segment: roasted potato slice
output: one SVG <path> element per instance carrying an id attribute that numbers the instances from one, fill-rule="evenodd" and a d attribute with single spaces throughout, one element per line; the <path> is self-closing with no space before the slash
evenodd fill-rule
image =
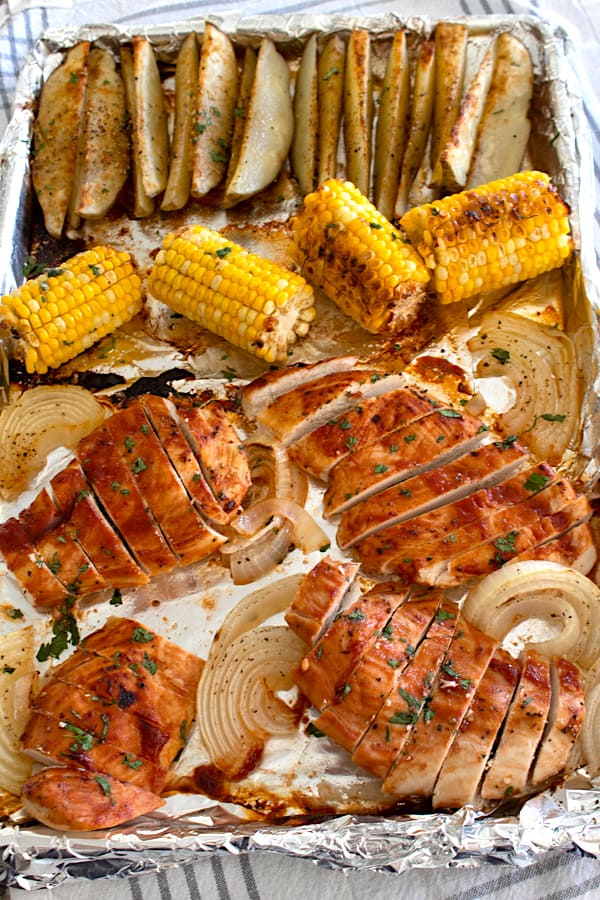
<path id="1" fill-rule="evenodd" d="M 533 90 L 533 69 L 530 54 L 524 45 L 509 33 L 503 33 L 498 37 L 496 63 L 478 132 L 476 145 L 466 187 L 474 186 L 513 174 L 519 171 L 529 138 L 530 124 L 528 116 Z"/>
<path id="2" fill-rule="evenodd" d="M 344 41 L 340 34 L 334 33 L 328 39 L 319 58 L 318 69 L 319 136 L 318 163 L 318 184 L 337 175 L 337 153 L 341 127 L 345 60 L 346 50 Z"/>
<path id="3" fill-rule="evenodd" d="M 136 121 L 136 93 L 132 50 L 128 47 L 120 47 L 121 69 L 125 90 L 126 100 L 129 118 L 132 143 L 132 167 L 134 194 L 134 215 L 140 218 L 149 216 L 153 213 L 155 204 L 153 198 L 149 197 L 144 188 L 140 154 L 139 151 L 137 134 L 132 124 Z"/>
<path id="4" fill-rule="evenodd" d="M 371 141 L 373 115 L 371 61 L 371 49 L 369 32 L 363 29 L 354 29 L 351 34 L 347 50 L 344 85 L 344 141 L 346 161 L 346 177 L 367 197 L 370 193 Z"/>
<path id="5" fill-rule="evenodd" d="M 164 191 L 167 183 L 169 166 L 169 140 L 167 118 L 161 79 L 156 59 L 151 44 L 143 37 L 132 37 L 134 76 L 136 92 L 134 131 L 136 138 L 144 188 L 147 195 L 153 197 Z"/>
<path id="6" fill-rule="evenodd" d="M 474 150 L 477 133 L 482 116 L 494 69 L 497 49 L 496 41 L 493 41 L 488 48 L 461 104 L 459 115 L 452 128 L 449 139 L 440 156 L 442 188 L 452 192 L 460 191 L 465 186 Z"/>
<path id="7" fill-rule="evenodd" d="M 292 170 L 297 180 L 301 193 L 305 195 L 314 190 L 317 161 L 318 131 L 318 72 L 317 37 L 314 33 L 309 39 L 304 49 L 296 79 L 294 95 L 294 134 L 291 151 Z"/>
<path id="8" fill-rule="evenodd" d="M 194 119 L 198 81 L 199 57 L 197 38 L 195 32 L 191 32 L 183 42 L 177 57 L 175 80 L 175 112 L 168 183 L 160 207 L 165 210 L 176 210 L 184 207 L 189 198 L 192 174 L 192 147 Z"/>
<path id="9" fill-rule="evenodd" d="M 434 115 L 431 154 L 431 162 L 434 184 L 440 184 L 442 173 L 440 156 L 448 140 L 452 127 L 458 116 L 461 100 L 465 71 L 468 30 L 466 25 L 448 22 L 440 22 L 436 27 L 435 34 L 436 58 Z"/>
<path id="10" fill-rule="evenodd" d="M 430 132 L 420 165 L 410 188 L 408 196 L 408 209 L 417 206 L 421 206 L 427 203 L 431 202 L 439 196 L 437 189 L 432 182 L 433 176 L 431 164 L 431 156 L 432 134 Z"/>
<path id="11" fill-rule="evenodd" d="M 207 21 L 201 50 L 195 118 L 193 129 L 193 166 L 191 192 L 194 197 L 202 197 L 219 184 L 225 174 L 229 160 L 235 106 L 238 95 L 238 68 L 233 45 L 229 37 Z"/>
<path id="12" fill-rule="evenodd" d="M 75 179 L 76 170 L 87 80 L 87 60 L 90 48 L 90 42 L 80 42 L 69 51 L 63 63 L 52 72 L 41 91 L 39 108 L 34 128 L 34 144 L 32 166 L 32 177 L 34 188 L 43 212 L 45 227 L 49 234 L 57 238 L 61 236 Z"/>
<path id="13" fill-rule="evenodd" d="M 401 29 L 395 33 L 388 59 L 379 101 L 379 111 L 376 130 L 374 165 L 374 195 L 376 208 L 388 219 L 392 218 L 398 186 L 401 165 L 404 153 L 409 123 L 410 77 L 406 35 Z"/>
<path id="14" fill-rule="evenodd" d="M 277 176 L 289 152 L 292 143 L 294 123 L 292 101 L 290 93 L 288 65 L 269 38 L 263 38 L 259 49 L 249 105 L 244 124 L 243 136 L 238 159 L 234 168 L 229 167 L 223 205 L 229 207 L 257 193 L 270 184 Z"/>
<path id="15" fill-rule="evenodd" d="M 408 194 L 419 169 L 425 150 L 430 129 L 433 109 L 435 86 L 435 43 L 427 40 L 422 46 L 417 62 L 414 85 L 410 129 L 404 158 L 402 163 L 400 181 L 393 215 L 398 218 L 406 212 L 408 204 Z"/>
<path id="16" fill-rule="evenodd" d="M 130 162 L 130 146 L 124 85 L 111 52 L 105 49 L 93 48 L 90 52 L 88 62 L 88 80 L 84 118 L 84 128 L 81 165 L 81 187 L 78 212 L 84 219 L 97 219 L 103 217 L 113 205 L 127 178 Z"/>
<path id="17" fill-rule="evenodd" d="M 234 171 L 238 161 L 243 140 L 245 123 L 250 101 L 256 68 L 257 58 L 256 51 L 249 45 L 245 51 L 238 97 L 234 113 L 234 121 L 230 152 L 229 169 Z"/>

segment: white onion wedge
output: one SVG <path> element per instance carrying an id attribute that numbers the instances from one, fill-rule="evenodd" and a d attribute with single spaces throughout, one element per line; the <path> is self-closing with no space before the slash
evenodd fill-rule
<path id="1" fill-rule="evenodd" d="M 82 387 L 73 385 L 55 386 L 39 386 L 26 391 L 3 409 L 0 415 L 0 456 L 2 463 L 0 470 L 0 494 L 8 499 L 14 498 L 26 488 L 30 481 L 43 467 L 50 452 L 59 447 L 73 449 L 81 439 L 101 424 L 105 416 L 104 408 L 91 393 Z"/>
<path id="2" fill-rule="evenodd" d="M 20 737 L 25 727 L 29 715 L 31 696 L 36 672 L 34 662 L 34 632 L 32 627 L 27 627 L 0 637 L 0 788 L 12 794 L 18 795 L 23 784 L 31 772 L 32 762 L 20 749 Z"/>
<path id="3" fill-rule="evenodd" d="M 542 653 L 548 655 L 563 655 L 587 669 L 600 654 L 600 589 L 590 579 L 573 569 L 551 562 L 532 560 L 521 562 L 508 563 L 500 569 L 484 578 L 466 597 L 463 609 L 465 617 L 483 631 L 502 641 L 514 628 L 527 620 L 543 621 L 554 630 L 559 626 L 559 632 L 551 638 L 528 644 Z"/>
<path id="4" fill-rule="evenodd" d="M 294 542 L 306 552 L 311 552 L 318 549 L 325 549 L 329 547 L 330 541 L 325 532 L 302 506 L 295 501 L 274 497 L 259 502 L 239 516 L 235 521 L 236 530 L 243 534 L 252 535 L 269 519 L 274 516 L 278 516 L 291 522 L 294 528 L 293 537 Z"/>
<path id="5" fill-rule="evenodd" d="M 258 580 L 271 571 L 285 559 L 293 542 L 293 525 L 289 522 L 282 522 L 281 518 L 276 518 L 255 534 L 248 540 L 228 542 L 221 550 L 228 563 L 233 583 L 238 585 L 249 584 Z"/>

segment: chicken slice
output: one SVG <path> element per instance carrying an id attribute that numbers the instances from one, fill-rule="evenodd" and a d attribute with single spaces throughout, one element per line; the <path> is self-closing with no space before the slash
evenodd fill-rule
<path id="1" fill-rule="evenodd" d="M 401 574 L 405 577 L 414 577 L 419 583 L 436 584 L 436 577 L 447 561 L 491 539 L 503 534 L 508 528 L 516 528 L 536 522 L 540 516 L 548 516 L 562 509 L 576 497 L 576 492 L 570 483 L 563 479 L 551 483 L 546 489 L 512 505 L 503 505 L 505 495 L 509 504 L 512 495 L 518 495 L 519 488 L 515 491 L 513 482 L 517 482 L 523 491 L 524 475 L 519 475 L 514 479 L 430 512 L 374 533 L 354 545 L 354 552 L 365 568 L 373 572 Z"/>
<path id="2" fill-rule="evenodd" d="M 52 531 L 36 541 L 36 550 L 49 568 L 65 587 L 71 595 L 88 594 L 107 588 L 107 583 L 83 549 L 78 541 L 74 538 L 65 524 L 61 523 Z"/>
<path id="3" fill-rule="evenodd" d="M 134 474 L 139 488 L 170 547 L 184 566 L 196 562 L 216 551 L 226 539 L 209 527 L 193 505 L 147 418 L 140 403 L 132 403 L 129 407 L 106 420 L 106 426 L 122 459 Z"/>
<path id="4" fill-rule="evenodd" d="M 379 440 L 345 458 L 332 469 L 328 487 L 324 497 L 325 516 L 329 517 L 341 512 L 362 500 L 411 476 L 448 462 L 460 455 L 480 446 L 484 439 L 480 421 L 464 413 L 459 413 L 453 410 L 440 410 L 411 425 L 398 429 Z"/>
<path id="5" fill-rule="evenodd" d="M 174 404 L 164 398 L 152 395 L 144 395 L 141 399 L 145 411 L 173 466 L 179 475 L 188 493 L 196 503 L 204 516 L 215 523 L 223 525 L 230 521 L 232 513 L 225 511 L 217 501 L 207 482 L 200 465 L 179 425 L 177 411 Z"/>
<path id="6" fill-rule="evenodd" d="M 133 784 L 158 794 L 164 789 L 167 778 L 166 771 L 103 738 L 85 730 L 72 714 L 65 721 L 43 712 L 33 711 L 28 721 L 21 739 L 22 746 L 25 753 L 40 763 L 76 766 L 95 772 L 110 774 L 121 781 Z"/>
<path id="7" fill-rule="evenodd" d="M 34 818 L 51 828 L 61 831 L 91 831 L 103 828 L 110 828 L 146 814 L 162 806 L 165 802 L 155 794 L 131 784 L 123 784 L 108 775 L 102 775 L 79 769 L 53 767 L 45 769 L 29 778 L 24 785 L 21 797 L 24 808 Z"/>
<path id="8" fill-rule="evenodd" d="M 497 641 L 488 636 L 461 617 L 440 668 L 435 677 L 432 695 L 425 705 L 421 715 L 383 782 L 383 792 L 398 797 L 424 798 L 432 796 L 437 778 L 457 732 L 474 696 L 478 686 L 498 645 Z"/>
<path id="9" fill-rule="evenodd" d="M 72 742 L 76 736 L 79 744 L 86 733 L 92 735 L 95 741 L 106 740 L 132 756 L 149 762 L 166 772 L 180 748 L 181 743 L 177 736 L 171 734 L 125 710 L 120 709 L 118 705 L 57 678 L 52 675 L 34 699 L 32 705 L 33 710 L 56 718 L 65 723 L 70 722 L 72 727 L 68 729 Z"/>
<path id="10" fill-rule="evenodd" d="M 481 797 L 486 800 L 501 800 L 523 792 L 527 788 L 528 778 L 546 723 L 551 703 L 551 681 L 549 661 L 534 650 L 527 650 L 524 655 L 521 678 L 507 716 L 500 738 L 481 788 Z"/>
<path id="11" fill-rule="evenodd" d="M 373 645 L 369 648 L 357 665 L 347 681 L 348 688 L 327 705 L 315 722 L 315 726 L 352 754 L 366 729 L 370 726 L 386 698 L 398 684 L 405 667 L 413 657 L 439 606 L 441 596 L 435 593 L 425 599 L 406 602 L 396 611 Z"/>
<path id="12" fill-rule="evenodd" d="M 566 532 L 571 528 L 587 520 L 591 515 L 591 509 L 587 497 L 581 496 L 558 511 L 521 527 L 516 520 L 514 528 L 485 543 L 450 560 L 446 568 L 436 577 L 435 584 L 446 587 L 461 583 L 468 578 L 480 577 L 500 567 L 505 562 L 526 550 L 532 550 L 532 558 L 537 558 L 535 551 L 536 546 Z"/>
<path id="13" fill-rule="evenodd" d="M 131 667 L 137 665 L 139 670 L 146 669 L 184 693 L 189 692 L 195 696 L 197 685 L 204 663 L 200 658 L 157 634 L 148 630 L 139 622 L 133 619 L 113 616 L 99 629 L 86 636 L 79 645 L 78 654 L 96 653 L 107 659 L 114 659 L 116 654 L 119 661 Z"/>
<path id="14" fill-rule="evenodd" d="M 288 625 L 300 639 L 312 646 L 321 636 L 349 593 L 359 571 L 359 565 L 355 563 L 345 563 L 326 556 L 304 576 L 290 605 L 285 614 L 285 619 Z"/>
<path id="15" fill-rule="evenodd" d="M 217 403 L 211 402 L 202 407 L 184 408 L 179 409 L 179 421 L 186 437 L 199 460 L 205 477 L 218 503 L 231 521 L 243 501 L 251 482 L 250 470 L 246 454 L 237 433 L 224 412 Z"/>
<path id="16" fill-rule="evenodd" d="M 521 470 L 529 457 L 526 451 L 515 443 L 505 444 L 497 442 L 485 445 L 446 464 L 421 473 L 368 498 L 343 512 L 337 529 L 337 541 L 340 548 L 345 549 L 374 532 L 458 499 L 475 490 L 488 487 L 512 475 L 517 469 Z"/>
<path id="17" fill-rule="evenodd" d="M 459 808 L 475 801 L 478 788 L 498 734 L 507 712 L 520 676 L 520 664 L 502 649 L 497 649 L 480 682 L 471 704 L 463 719 L 442 766 L 433 794 L 433 808 Z"/>
<path id="18" fill-rule="evenodd" d="M 291 366 L 269 371 L 259 376 L 241 389 L 241 402 L 244 413 L 252 420 L 256 420 L 261 410 L 280 396 L 298 387 L 327 376 L 333 373 L 354 370 L 361 367 L 360 358 L 353 356 L 328 358 L 312 364 L 299 363 Z"/>
<path id="19" fill-rule="evenodd" d="M 372 443 L 391 431 L 412 423 L 432 413 L 439 404 L 412 388 L 400 388 L 392 392 L 357 403 L 336 418 L 325 423 L 290 446 L 288 452 L 291 459 L 298 465 L 316 478 L 326 482 L 332 467 L 351 453 Z"/>
<path id="20" fill-rule="evenodd" d="M 534 786 L 540 785 L 564 771 L 570 752 L 583 724 L 585 707 L 583 681 L 581 672 L 575 664 L 565 658 L 559 657 L 551 662 L 552 699 L 546 727 L 531 776 L 531 781 Z"/>
<path id="21" fill-rule="evenodd" d="M 403 386 L 405 382 L 404 376 L 369 370 L 333 373 L 308 384 L 302 385 L 280 396 L 261 410 L 257 417 L 258 423 L 285 446 L 302 438 L 309 432 L 317 429 L 330 420 L 339 416 L 367 399 L 389 393 Z"/>
<path id="22" fill-rule="evenodd" d="M 44 488 L 40 492 L 28 506 L 18 514 L 18 520 L 25 530 L 29 537 L 34 542 L 59 525 L 62 518 L 61 513 L 48 490 Z"/>
<path id="23" fill-rule="evenodd" d="M 558 563 L 575 569 L 584 574 L 589 573 L 597 560 L 597 552 L 592 532 L 588 523 L 584 522 L 573 527 L 558 537 L 554 537 L 532 548 L 526 550 L 513 557 L 514 561 L 533 559 L 545 560 Z"/>
<path id="24" fill-rule="evenodd" d="M 26 531 L 16 518 L 11 518 L 0 525 L 0 549 L 8 568 L 18 581 L 21 586 L 32 598 L 36 606 L 49 607 L 58 606 L 69 597 L 69 592 L 48 567 L 32 543 Z"/>
<path id="25" fill-rule="evenodd" d="M 108 428 L 103 425 L 81 441 L 77 449 L 77 455 L 84 473 L 111 520 L 117 525 L 120 533 L 140 564 L 151 576 L 173 569 L 177 563 L 177 559 L 169 548 L 141 492 L 136 479 L 131 470 L 119 453 Z"/>
<path id="26" fill-rule="evenodd" d="M 395 611 L 407 599 L 407 592 L 403 590 L 386 589 L 389 585 L 375 588 L 358 599 L 343 613 L 336 617 L 321 639 L 302 660 L 294 673 L 294 680 L 302 692 L 319 711 L 340 692 L 344 693 L 351 673 L 364 654 L 373 644 Z"/>
<path id="27" fill-rule="evenodd" d="M 455 632 L 459 613 L 457 605 L 445 598 L 441 603 L 425 636 L 400 678 L 384 701 L 371 725 L 366 731 L 352 756 L 354 762 L 379 777 L 384 778 L 407 740 L 414 725 L 422 713 L 433 686 L 435 676 Z"/>

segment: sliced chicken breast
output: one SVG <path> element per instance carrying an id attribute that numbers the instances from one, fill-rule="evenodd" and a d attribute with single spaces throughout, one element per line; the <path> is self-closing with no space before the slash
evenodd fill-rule
<path id="1" fill-rule="evenodd" d="M 461 617 L 434 682 L 433 691 L 417 721 L 383 782 L 383 792 L 398 797 L 423 799 L 432 796 L 436 780 L 463 719 L 472 701 L 478 686 L 498 645 L 496 641 L 473 626 Z"/>
<path id="2" fill-rule="evenodd" d="M 478 788 L 500 729 L 503 723 L 520 677 L 520 664 L 505 651 L 498 648 L 480 682 L 472 701 L 460 725 L 444 761 L 433 792 L 433 808 L 459 808 L 475 802 Z"/>
<path id="3" fill-rule="evenodd" d="M 333 616 L 337 613 L 355 581 L 360 567 L 355 563 L 345 563 L 326 556 L 303 577 L 296 594 L 285 614 L 285 619 L 288 625 L 297 636 L 311 646 L 318 640 L 329 625 Z"/>
<path id="4" fill-rule="evenodd" d="M 559 657 L 551 662 L 552 699 L 548 719 L 531 776 L 532 785 L 540 785 L 563 771 L 570 753 L 583 724 L 585 704 L 582 674 L 577 665 L 563 657 Z"/>
<path id="5" fill-rule="evenodd" d="M 301 385 L 277 398 L 261 410 L 257 417 L 260 426 L 287 446 L 369 398 L 389 393 L 403 386 L 405 381 L 403 376 L 375 371 L 371 369 L 348 372 L 337 372 L 305 385 Z"/>
<path id="6" fill-rule="evenodd" d="M 528 776 L 535 758 L 538 746 L 543 735 L 550 708 L 552 691 L 549 661 L 534 650 L 528 650 L 524 655 L 521 678 L 506 719 L 500 738 L 481 788 L 481 797 L 486 800 L 502 800 L 525 791 L 528 783 Z"/>
<path id="7" fill-rule="evenodd" d="M 409 737 L 412 729 L 424 711 L 425 705 L 432 691 L 435 678 L 456 629 L 458 618 L 458 606 L 445 598 L 436 613 L 423 641 L 401 675 L 399 681 L 385 699 L 374 720 L 367 730 L 352 756 L 354 762 L 381 778 L 386 776 L 395 759 L 401 751 Z"/>
<path id="8" fill-rule="evenodd" d="M 597 560 L 597 550 L 589 523 L 585 520 L 582 524 L 576 525 L 558 537 L 554 537 L 514 556 L 515 561 L 531 559 L 541 559 L 558 563 L 573 568 L 584 574 L 589 573 Z"/>
<path id="9" fill-rule="evenodd" d="M 73 595 L 94 593 L 107 587 L 107 583 L 94 564 L 84 551 L 77 539 L 72 535 L 68 527 L 63 522 L 47 535 L 38 539 L 35 546 L 37 551 L 48 567 L 63 585 L 68 592 Z"/>
<path id="10" fill-rule="evenodd" d="M 48 490 L 44 488 L 40 491 L 31 504 L 18 514 L 18 520 L 25 530 L 31 540 L 35 541 L 42 537 L 60 524 L 62 516 Z"/>
<path id="11" fill-rule="evenodd" d="M 69 592 L 50 570 L 33 544 L 24 528 L 16 518 L 11 518 L 0 525 L 0 549 L 8 568 L 31 597 L 36 606 L 45 607 L 58 606 L 69 597 Z"/>
<path id="12" fill-rule="evenodd" d="M 347 750 L 352 753 L 366 730 L 370 726 L 386 698 L 394 691 L 406 666 L 414 656 L 421 641 L 438 609 L 441 597 L 435 593 L 425 599 L 405 602 L 394 614 L 375 642 L 367 651 L 357 665 L 347 681 L 347 689 L 326 706 L 314 725 Z"/>
<path id="13" fill-rule="evenodd" d="M 454 458 L 480 446 L 484 439 L 484 433 L 480 433 L 481 422 L 473 417 L 451 410 L 437 411 L 412 425 L 395 430 L 379 440 L 345 458 L 332 469 L 328 487 L 324 497 L 324 510 L 327 517 L 337 514 L 378 492 L 435 466 L 443 465 Z"/>

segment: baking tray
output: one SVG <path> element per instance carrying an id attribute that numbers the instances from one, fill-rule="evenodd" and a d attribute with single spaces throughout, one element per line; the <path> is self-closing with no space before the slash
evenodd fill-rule
<path id="1" fill-rule="evenodd" d="M 121 875 L 180 864 L 203 852 L 269 850 L 312 858 L 330 866 L 399 872 L 413 866 L 479 864 L 491 859 L 531 863 L 537 853 L 556 847 L 600 853 L 595 812 L 600 796 L 593 785 L 578 775 L 557 793 L 538 795 L 512 814 L 487 817 L 469 808 L 450 814 L 387 817 L 347 815 L 309 821 L 290 817 L 286 822 L 241 821 L 235 809 L 185 795 L 169 798 L 166 808 L 129 826 L 90 836 L 60 834 L 16 820 L 0 829 L 3 852 L 0 881 L 29 888 L 53 886 L 67 873 L 80 875 L 83 862 L 87 877 Z M 578 90 L 569 68 L 570 47 L 564 32 L 529 17 L 489 16 L 462 18 L 477 40 L 496 30 L 509 30 L 526 43 L 534 59 L 535 79 L 532 164 L 549 172 L 572 208 L 572 229 L 577 250 L 573 267 L 573 306 L 578 324 L 590 330 L 586 346 L 589 388 L 585 401 L 586 426 L 581 447 L 585 480 L 592 483 L 597 469 L 597 369 L 594 349 L 597 345 L 596 311 L 600 308 L 593 248 L 590 239 L 592 179 L 588 135 Z M 29 175 L 29 154 L 36 100 L 43 79 L 59 61 L 64 49 L 85 38 L 114 47 L 136 34 L 103 25 L 51 31 L 39 38 L 19 78 L 14 114 L 0 148 L 0 288 L 4 293 L 19 283 L 35 229 L 35 209 Z M 220 620 L 240 595 L 202 563 L 200 597 L 197 569 L 180 571 L 127 597 L 120 613 L 134 616 L 203 656 Z M 365 28 L 381 40 L 403 26 L 417 39 L 433 30 L 435 19 L 389 16 L 373 18 L 337 16 L 230 17 L 210 19 L 242 44 L 267 35 L 290 57 L 296 57 L 307 34 Z M 193 30 L 202 33 L 204 18 L 143 30 L 155 46 L 160 59 L 172 61 L 182 36 Z M 145 224 L 146 237 L 140 244 L 139 228 L 121 236 L 145 266 L 145 252 L 160 243 L 161 234 L 173 226 L 158 219 Z M 306 571 L 318 560 L 295 551 L 266 581 L 297 571 Z M 214 387 L 224 389 L 229 381 L 209 357 L 197 372 Z M 106 617 L 104 605 L 87 608 L 83 628 L 90 630 Z M 197 616 L 201 614 L 206 625 L 203 645 L 197 638 Z M 274 217 L 258 205 L 252 213 L 258 222 Z M 257 373 L 240 362 L 235 375 L 248 378 Z M 302 343 L 295 358 L 309 358 L 315 350 Z M 19 598 L 4 578 L 5 596 L 18 605 Z M 286 219 L 294 201 L 280 206 L 276 218 Z M 34 612 L 27 617 L 43 630 L 44 617 Z M 110 237 L 96 222 L 91 228 L 95 237 Z M 33 495 L 30 491 L 18 500 L 22 508 Z M 1 508 L 2 520 L 16 508 Z"/>

